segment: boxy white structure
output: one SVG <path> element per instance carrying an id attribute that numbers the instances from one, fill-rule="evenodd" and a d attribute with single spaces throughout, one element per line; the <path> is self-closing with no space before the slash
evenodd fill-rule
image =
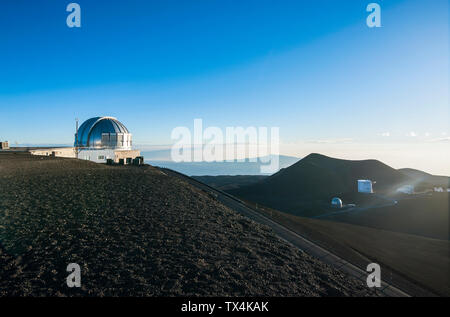
<path id="1" fill-rule="evenodd" d="M 358 185 L 358 192 L 361 193 L 373 193 L 372 182 L 371 180 L 359 180 L 357 181 Z"/>

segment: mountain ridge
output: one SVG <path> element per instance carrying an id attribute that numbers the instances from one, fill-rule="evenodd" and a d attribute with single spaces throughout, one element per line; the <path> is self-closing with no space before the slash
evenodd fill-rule
<path id="1" fill-rule="evenodd" d="M 419 170 L 411 168 L 403 168 L 401 169 L 397 169 L 401 172 L 406 175 L 415 179 L 416 181 L 425 182 L 431 185 L 438 186 L 442 186 L 449 187 L 450 189 L 450 177 L 447 176 L 435 175 Z"/>
<path id="2" fill-rule="evenodd" d="M 412 178 L 377 160 L 346 160 L 333 158 L 317 153 L 312 153 L 296 163 L 257 183 L 230 190 L 230 193 L 239 197 L 266 205 L 273 208 L 288 211 L 292 211 L 306 205 L 310 208 L 326 203 L 334 196 L 357 194 L 357 179 L 368 179 L 373 181 L 374 190 L 381 193 L 390 193 L 402 185 L 413 182 Z"/>

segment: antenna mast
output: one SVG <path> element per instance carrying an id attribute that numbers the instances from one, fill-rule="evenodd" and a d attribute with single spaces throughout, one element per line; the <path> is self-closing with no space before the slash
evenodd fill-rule
<path id="1" fill-rule="evenodd" d="M 76 136 L 75 140 L 76 138 L 75 150 L 76 158 L 78 159 L 79 148 L 78 131 L 78 118 L 75 119 L 76 123 Z"/>

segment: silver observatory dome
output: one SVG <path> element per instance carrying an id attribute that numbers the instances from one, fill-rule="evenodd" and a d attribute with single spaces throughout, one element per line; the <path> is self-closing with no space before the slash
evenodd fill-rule
<path id="1" fill-rule="evenodd" d="M 74 146 L 88 148 L 100 148 L 123 149 L 131 149 L 132 143 L 132 135 L 124 125 L 115 118 L 111 117 L 95 117 L 85 121 L 79 128 L 75 136 Z"/>
<path id="2" fill-rule="evenodd" d="M 341 199 L 337 197 L 334 197 L 331 202 L 332 207 L 338 208 L 342 208 L 343 207 L 343 203 Z"/>

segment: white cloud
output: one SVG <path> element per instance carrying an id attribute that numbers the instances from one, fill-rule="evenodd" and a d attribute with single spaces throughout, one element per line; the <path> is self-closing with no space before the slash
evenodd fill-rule
<path id="1" fill-rule="evenodd" d="M 433 142 L 448 142 L 450 141 L 450 137 L 442 137 L 444 138 L 439 138 L 431 140 Z"/>

